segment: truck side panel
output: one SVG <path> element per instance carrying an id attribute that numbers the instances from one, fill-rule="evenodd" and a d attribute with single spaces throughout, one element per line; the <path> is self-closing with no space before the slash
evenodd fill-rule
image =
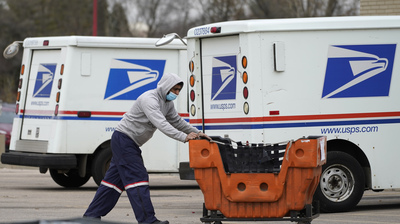
<path id="1" fill-rule="evenodd" d="M 22 75 L 23 83 L 21 90 L 22 94 L 19 118 L 14 121 L 11 151 L 80 155 L 81 154 L 92 154 L 104 143 L 108 142 L 118 122 L 125 112 L 129 110 L 136 98 L 145 91 L 156 88 L 157 83 L 165 72 L 179 73 L 182 62 L 182 55 L 186 55 L 186 50 L 167 48 L 160 48 L 154 49 L 154 44 L 146 48 L 125 48 L 85 46 L 78 47 L 73 44 L 62 46 L 63 38 L 57 39 L 48 38 L 49 42 L 59 45 L 59 47 L 46 47 L 38 46 L 25 48 L 23 63 L 27 69 L 27 74 Z M 145 164 L 149 172 L 178 172 L 179 162 L 188 160 L 187 146 L 169 138 L 160 132 L 156 132 L 153 138 L 142 147 Z M 187 120 L 187 99 L 185 89 L 180 96 L 177 103 L 178 112 Z M 41 43 L 42 39 L 36 40 L 32 38 L 29 43 Z M 101 40 L 88 38 L 88 44 L 91 40 Z M 105 41 L 112 43 L 112 38 Z M 63 39 L 68 40 L 68 36 Z"/>
<path id="2" fill-rule="evenodd" d="M 201 55 L 204 114 L 205 119 L 201 119 L 201 112 L 197 112 L 197 119 L 193 119 L 192 123 L 199 125 L 204 122 L 207 135 L 227 135 L 236 141 L 263 142 L 279 142 L 310 135 L 327 135 L 329 140 L 340 139 L 350 142 L 361 149 L 367 158 L 375 158 L 369 161 L 371 169 L 371 189 L 400 188 L 400 179 L 393 176 L 388 170 L 388 164 L 395 164 L 400 155 L 390 142 L 400 127 L 400 109 L 397 103 L 400 95 L 399 89 L 398 64 L 400 64 L 395 56 L 398 52 L 398 30 L 369 30 L 343 31 L 313 31 L 291 32 L 293 31 L 243 33 L 238 35 L 200 39 Z M 229 80 L 229 71 L 236 66 L 235 79 Z M 248 64 L 246 68 L 241 65 L 242 56 L 247 56 Z M 244 83 L 242 79 L 244 73 L 248 74 L 248 82 Z M 277 56 L 282 66 L 278 71 L 276 67 Z M 233 86 L 224 85 L 224 80 L 230 81 Z M 248 99 L 244 97 L 244 87 L 248 92 Z M 246 102 L 250 112 L 245 112 Z M 219 93 L 216 85 L 223 89 Z M 280 50 L 281 55 L 278 56 L 276 50 Z M 236 39 L 236 43 L 232 43 L 231 39 Z M 229 57 L 235 58 L 229 63 Z M 196 91 L 201 91 L 198 85 Z M 235 108 L 228 106 L 235 104 Z"/>

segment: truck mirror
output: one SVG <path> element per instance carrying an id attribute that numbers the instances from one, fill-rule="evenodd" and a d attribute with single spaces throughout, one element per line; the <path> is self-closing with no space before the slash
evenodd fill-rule
<path id="1" fill-rule="evenodd" d="M 183 41 L 183 40 L 178 34 L 174 33 L 170 33 L 170 34 L 165 35 L 155 43 L 156 48 L 157 47 L 165 45 L 170 43 L 173 39 L 178 38 L 186 45 L 187 45 L 185 41 Z"/>
<path id="2" fill-rule="evenodd" d="M 24 42 L 22 41 L 14 41 L 13 43 L 6 47 L 3 53 L 4 58 L 9 59 L 13 57 L 18 53 L 19 49 L 19 44 Z"/>

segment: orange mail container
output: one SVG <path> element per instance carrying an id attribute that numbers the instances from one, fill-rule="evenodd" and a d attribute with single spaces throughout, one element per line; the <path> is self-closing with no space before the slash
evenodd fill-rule
<path id="1" fill-rule="evenodd" d="M 306 205 L 311 205 L 313 195 L 319 183 L 322 165 L 326 163 L 326 137 L 309 137 L 282 144 L 269 145 L 263 144 L 242 145 L 232 146 L 228 140 L 222 138 L 218 139 L 219 144 L 205 140 L 190 140 L 189 145 L 190 166 L 194 168 L 195 178 L 199 185 L 204 196 L 205 208 L 211 211 L 219 211 L 227 218 L 272 218 L 289 216 L 291 211 L 299 211 L 304 209 Z"/>

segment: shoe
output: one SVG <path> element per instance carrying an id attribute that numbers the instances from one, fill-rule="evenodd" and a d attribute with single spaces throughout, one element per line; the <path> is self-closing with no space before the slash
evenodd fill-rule
<path id="1" fill-rule="evenodd" d="M 84 214 L 83 218 L 86 219 L 102 220 L 101 219 L 101 217 L 93 217 L 85 216 Z"/>
<path id="2" fill-rule="evenodd" d="M 163 221 L 157 220 L 151 223 L 138 223 L 141 224 L 169 224 L 169 221 L 165 220 L 167 221 Z"/>
<path id="3" fill-rule="evenodd" d="M 169 224 L 169 221 L 165 220 L 165 221 L 156 220 L 156 221 L 151 224 Z"/>

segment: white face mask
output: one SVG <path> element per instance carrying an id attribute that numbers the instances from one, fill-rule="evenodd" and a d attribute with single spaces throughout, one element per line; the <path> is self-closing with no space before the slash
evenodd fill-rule
<path id="1" fill-rule="evenodd" d="M 176 99 L 177 97 L 177 95 L 172 92 L 169 92 L 166 97 L 166 98 L 168 101 L 172 101 Z"/>

